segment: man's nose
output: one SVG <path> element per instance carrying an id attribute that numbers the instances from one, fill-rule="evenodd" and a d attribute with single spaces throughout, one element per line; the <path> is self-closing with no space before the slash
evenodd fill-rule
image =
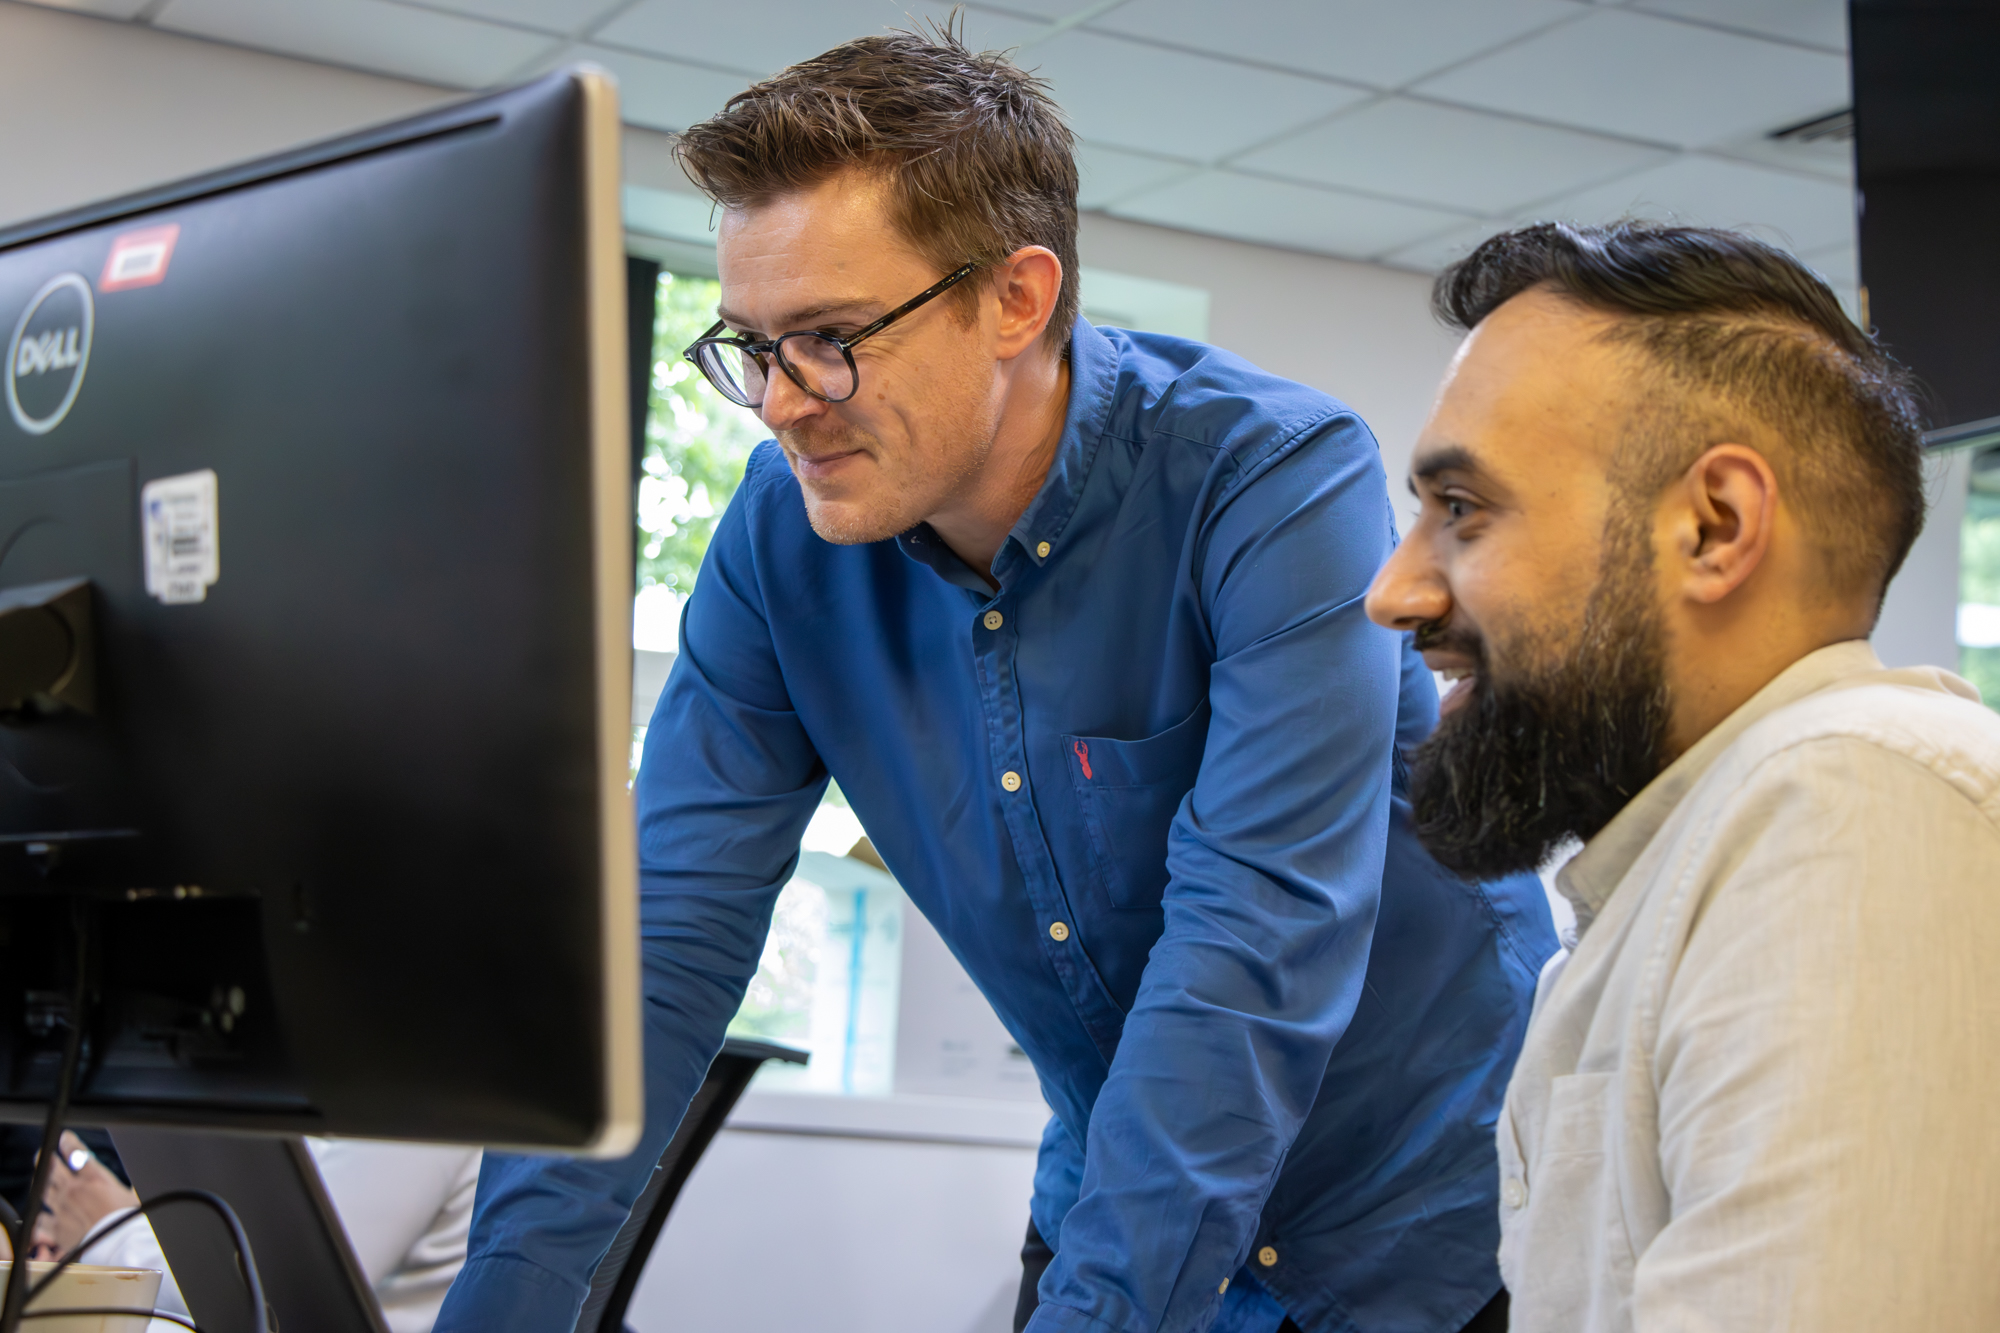
<path id="1" fill-rule="evenodd" d="M 825 410 L 825 403 L 802 390 L 781 367 L 773 365 L 766 383 L 763 401 L 757 412 L 766 426 L 776 431 L 790 428 L 807 418 Z"/>
<path id="2" fill-rule="evenodd" d="M 1365 608 L 1370 618 L 1378 624 L 1398 631 L 1411 631 L 1426 623 L 1442 621 L 1448 617 L 1452 605 L 1448 587 L 1442 575 L 1426 557 L 1419 542 L 1406 541 L 1398 546 L 1376 576 L 1365 598 Z"/>

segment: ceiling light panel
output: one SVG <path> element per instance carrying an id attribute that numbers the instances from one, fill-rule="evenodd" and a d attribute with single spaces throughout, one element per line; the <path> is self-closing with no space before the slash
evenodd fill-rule
<path id="1" fill-rule="evenodd" d="M 399 76 L 450 87 L 477 89 L 497 82 L 550 50 L 551 38 L 470 19 L 373 0 L 173 0 L 154 21 L 156 27 L 293 56 Z"/>
<path id="2" fill-rule="evenodd" d="M 1130 0 L 1090 23 L 1088 27 L 1270 65 L 1351 80 L 1379 88 L 1396 87 L 1535 30 L 1586 13 L 1570 0 L 1321 0 L 1237 0 L 1224 10 L 1211 0 Z"/>
<path id="3" fill-rule="evenodd" d="M 627 123 L 660 130 L 680 130 L 704 120 L 720 111 L 729 98 L 750 84 L 750 77 L 607 48 L 582 45 L 564 59 L 588 60 L 605 66 L 619 81 L 621 115 Z"/>
<path id="4" fill-rule="evenodd" d="M 1392 97 L 1362 107 L 1231 163 L 1235 167 L 1486 214 L 1504 214 L 1536 199 L 1570 191 L 1664 162 L 1669 152 L 1639 144 L 1401 97 Z"/>
<path id="5" fill-rule="evenodd" d="M 1846 0 L 1635 0 L 1633 8 L 1661 15 L 1684 18 L 1844 53 L 1848 48 Z"/>
<path id="6" fill-rule="evenodd" d="M 895 0 L 763 0 L 755 5 L 731 4 L 689 5 L 683 0 L 644 0 L 606 24 L 594 36 L 603 43 L 732 68 L 763 77 L 857 37 L 880 34 L 891 29 L 910 29 L 934 13 L 941 22 L 951 6 L 899 3 Z M 999 22 L 1010 30 L 1037 31 L 1041 25 L 1002 18 Z M 968 38 L 989 25 L 967 16 Z"/>
<path id="7" fill-rule="evenodd" d="M 1696 147 L 1792 123 L 1847 105 L 1847 62 L 1836 55 L 1616 9 L 1600 8 L 1574 23 L 1565 24 L 1419 84 L 1417 90 L 1444 100 L 1666 144 Z"/>
<path id="8" fill-rule="evenodd" d="M 1116 216 L 1252 242 L 1357 259 L 1369 259 L 1461 222 L 1463 215 L 1217 170 L 1128 199 L 1108 211 Z"/>

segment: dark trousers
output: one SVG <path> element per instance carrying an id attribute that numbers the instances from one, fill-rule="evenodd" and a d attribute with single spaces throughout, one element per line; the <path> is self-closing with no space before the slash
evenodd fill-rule
<path id="1" fill-rule="evenodd" d="M 1023 1272 L 1013 1324 L 1014 1333 L 1023 1333 L 1038 1303 L 1038 1283 L 1055 1254 L 1030 1221 L 1021 1253 Z M 1461 1333 L 1507 1333 L 1509 1294 L 1503 1289 L 1462 1328 Z M 1303 1333 L 1291 1319 L 1287 1318 L 1277 1333 Z"/>

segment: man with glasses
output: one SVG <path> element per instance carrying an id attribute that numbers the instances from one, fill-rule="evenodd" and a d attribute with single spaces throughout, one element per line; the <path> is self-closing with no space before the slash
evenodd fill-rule
<path id="1" fill-rule="evenodd" d="M 622 1164 L 488 1158 L 466 1266 L 439 1330 L 568 1329 L 592 1272 L 696 1088 L 757 965 L 772 909 L 829 775 L 838 781 L 890 869 L 950 945 L 1035 1065 L 1052 1112 L 1037 1171 L 1017 1326 L 1054 1332 L 1502 1329 L 1493 1124 L 1540 965 L 1555 947 L 1539 883 L 1526 876 L 1475 886 L 1446 873 L 1415 844 L 1395 753 L 1434 725 L 1436 689 L 1404 637 L 1369 624 L 1361 599 L 1394 540 L 1384 476 L 1371 435 L 1341 403 L 1192 341 L 1093 328 L 1078 318 L 1073 140 L 1039 85 L 1001 57 L 973 55 L 948 34 L 856 40 L 748 90 L 680 140 L 688 173 L 721 204 L 719 324 L 687 352 L 714 385 L 772 428 L 719 527 L 683 621 L 681 655 L 653 720 L 638 781 L 647 993 L 648 1133 Z"/>

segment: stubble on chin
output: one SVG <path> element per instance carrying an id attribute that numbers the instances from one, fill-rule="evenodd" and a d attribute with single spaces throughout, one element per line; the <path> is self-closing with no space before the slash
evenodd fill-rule
<path id="1" fill-rule="evenodd" d="M 810 525 L 819 537 L 835 545 L 857 545 L 886 540 L 913 529 L 959 494 L 982 465 L 991 447 L 993 422 L 975 416 L 938 443 L 942 446 L 922 457 L 887 449 L 876 436 L 852 428 L 808 433 L 786 431 L 777 435 L 802 491 Z M 798 449 L 819 456 L 858 448 L 869 456 L 863 475 L 819 483 L 799 475 L 793 452 Z"/>

